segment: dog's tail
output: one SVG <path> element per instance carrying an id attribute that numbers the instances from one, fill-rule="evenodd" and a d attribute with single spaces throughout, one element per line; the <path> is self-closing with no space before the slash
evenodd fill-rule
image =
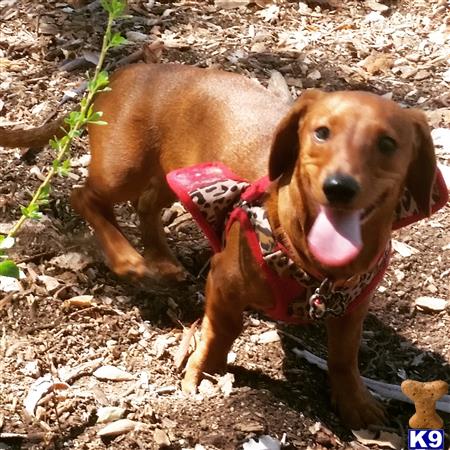
<path id="1" fill-rule="evenodd" d="M 65 116 L 51 122 L 35 128 L 27 129 L 12 129 L 0 128 L 0 147 L 26 147 L 39 148 L 44 146 L 53 138 L 60 138 L 64 136 L 69 126 L 65 122 Z"/>

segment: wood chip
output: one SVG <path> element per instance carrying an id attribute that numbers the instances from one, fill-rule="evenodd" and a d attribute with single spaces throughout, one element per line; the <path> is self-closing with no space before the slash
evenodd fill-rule
<path id="1" fill-rule="evenodd" d="M 76 296 L 64 301 L 62 306 L 67 309 L 74 308 L 86 308 L 90 307 L 94 305 L 93 299 L 94 299 L 93 295 L 83 295 L 79 296 Z"/>
<path id="2" fill-rule="evenodd" d="M 105 407 L 101 407 L 97 409 L 97 423 L 108 423 L 116 421 L 122 418 L 126 411 L 125 409 L 120 407 L 115 407 L 107 406 Z"/>
<path id="3" fill-rule="evenodd" d="M 107 425 L 103 428 L 98 431 L 97 434 L 100 437 L 112 437 L 122 435 L 130 432 L 135 430 L 141 423 L 131 420 L 127 419 L 121 419 Z"/>

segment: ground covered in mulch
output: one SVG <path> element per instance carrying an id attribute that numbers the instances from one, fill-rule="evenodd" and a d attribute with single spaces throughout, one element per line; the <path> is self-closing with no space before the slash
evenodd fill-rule
<path id="1" fill-rule="evenodd" d="M 247 313 L 245 330 L 230 353 L 230 375 L 205 383 L 197 397 L 185 396 L 180 390 L 181 375 L 174 362 L 185 328 L 202 315 L 205 268 L 210 255 L 207 244 L 185 213 L 177 206 L 165 214 L 166 229 L 176 253 L 193 276 L 182 286 L 139 285 L 118 279 L 106 267 L 88 227 L 72 212 L 68 200 L 71 186 L 84 182 L 88 151 L 86 137 L 74 145 L 72 173 L 55 181 L 49 205 L 44 208 L 44 220 L 26 224 L 13 254 L 25 275 L 19 292 L 0 292 L 0 449 L 152 449 L 161 448 L 238 449 L 251 438 L 267 435 L 286 443 L 284 448 L 378 448 L 357 438 L 341 425 L 329 403 L 326 373 L 295 356 L 292 348 L 306 349 L 320 357 L 326 357 L 323 327 L 294 328 L 276 324 L 253 312 Z M 213 2 L 192 1 L 164 2 L 129 1 L 129 16 L 117 25 L 130 42 L 109 55 L 108 68 L 139 59 L 144 54 L 166 61 L 176 61 L 206 67 L 214 66 L 253 77 L 266 86 L 274 69 L 282 74 L 294 97 L 307 86 L 328 89 L 366 89 L 426 110 L 432 128 L 446 128 L 450 120 L 449 2 L 445 0 L 366 1 L 256 2 L 217 0 Z M 398 385 L 404 378 L 450 380 L 449 307 L 432 312 L 418 308 L 414 301 L 423 295 L 449 300 L 450 215 L 448 207 L 431 218 L 394 234 L 397 243 L 390 268 L 374 300 L 366 325 L 361 352 L 361 366 L 364 376 Z M 0 0 L 0 126 L 41 124 L 48 117 L 74 107 L 71 97 L 83 85 L 85 71 L 94 67 L 106 18 L 96 2 L 75 10 L 63 1 Z M 21 149 L 0 149 L 0 233 L 9 230 L 52 160 L 51 150 L 21 155 Z M 384 401 L 391 421 L 385 429 L 403 442 L 412 407 L 399 401 Z M 137 429 L 111 438 L 96 435 L 106 425 L 97 421 L 105 411 L 130 420 L 124 424 Z M 118 207 L 119 221 L 133 242 L 139 247 L 135 213 L 129 205 Z M 449 147 L 437 147 L 440 162 L 449 165 Z M 41 398 L 37 393 L 36 381 L 53 388 Z M 117 372 L 105 365 L 120 369 L 118 382 L 110 379 Z M 442 414 L 450 433 L 450 414 Z M 161 46 L 146 46 L 159 40 L 165 43 Z M 33 392 L 41 400 L 34 406 Z"/>

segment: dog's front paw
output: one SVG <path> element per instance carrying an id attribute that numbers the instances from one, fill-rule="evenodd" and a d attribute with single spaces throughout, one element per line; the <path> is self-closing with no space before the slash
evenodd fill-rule
<path id="1" fill-rule="evenodd" d="M 197 387 L 205 376 L 205 374 L 211 374 L 224 373 L 226 368 L 226 352 L 224 357 L 218 350 L 215 352 L 210 351 L 210 346 L 206 345 L 205 342 L 201 342 L 199 346 L 189 359 L 186 368 L 185 375 L 182 382 L 182 388 L 183 392 L 193 394 L 197 392 Z"/>
<path id="2" fill-rule="evenodd" d="M 201 374 L 194 373 L 190 372 L 192 373 L 186 373 L 182 381 L 181 386 L 183 392 L 187 394 L 195 394 L 197 391 L 198 386 L 201 380 Z"/>
<path id="3" fill-rule="evenodd" d="M 335 406 L 343 423 L 350 428 L 355 430 L 367 428 L 370 425 L 381 425 L 385 423 L 386 419 L 384 408 L 370 393 L 364 385 L 352 391 L 345 389 L 338 389 L 334 391 L 332 399 Z"/>
<path id="4" fill-rule="evenodd" d="M 202 357 L 198 355 L 198 350 L 190 356 L 187 364 L 185 373 L 184 377 L 182 381 L 182 391 L 189 394 L 194 394 L 197 392 L 197 388 L 201 381 L 203 377 L 204 370 L 203 369 L 203 364 L 201 364 Z"/>

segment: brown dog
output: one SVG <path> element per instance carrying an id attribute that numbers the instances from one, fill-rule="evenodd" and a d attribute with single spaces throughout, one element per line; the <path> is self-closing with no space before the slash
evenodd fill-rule
<path id="1" fill-rule="evenodd" d="M 95 108 L 102 113 L 109 126 L 90 126 L 89 131 L 92 158 L 85 186 L 74 190 L 71 204 L 93 227 L 112 270 L 120 275 L 183 278 L 183 271 L 168 249 L 160 221 L 160 211 L 176 199 L 166 181 L 167 172 L 201 162 L 221 161 L 240 177 L 253 181 L 268 173 L 272 182 L 263 201 L 276 240 L 283 243 L 292 259 L 314 278 L 331 280 L 333 288 L 352 283 L 376 264 L 389 242 L 395 209 L 406 185 L 424 216 L 431 213 L 431 196 L 436 170 L 433 146 L 424 115 L 418 111 L 402 109 L 393 102 L 369 93 L 307 91 L 290 107 L 256 83 L 238 75 L 177 65 L 134 65 L 119 70 L 111 79 L 111 91 L 96 97 Z M 248 306 L 265 311 L 274 305 L 274 297 L 239 222 L 234 222 L 228 233 L 225 249 L 214 256 L 206 287 L 206 309 L 200 344 L 189 360 L 183 386 L 184 391 L 195 391 L 204 371 L 211 373 L 225 369 L 227 353 L 241 330 L 243 310 Z M 353 429 L 383 421 L 383 411 L 361 382 L 357 361 L 362 325 L 368 306 L 368 298 L 344 316 L 327 318 L 329 356 L 328 360 L 333 399 L 344 422 Z M 113 204 L 132 200 L 139 214 L 145 250 L 144 259 L 135 251 L 119 229 L 113 213 Z M 35 142 L 51 136 L 52 130 L 22 132 L 0 130 L 0 145 L 31 145 L 26 135 L 34 132 Z"/>

